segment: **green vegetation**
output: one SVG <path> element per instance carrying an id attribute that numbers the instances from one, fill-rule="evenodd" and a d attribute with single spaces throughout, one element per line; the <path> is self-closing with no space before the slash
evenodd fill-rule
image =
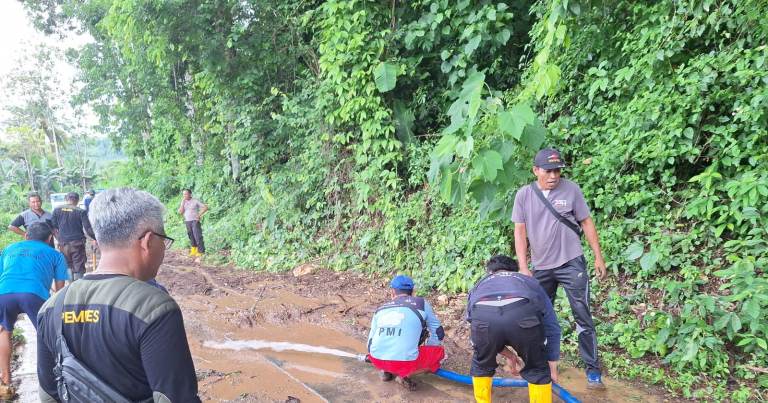
<path id="1" fill-rule="evenodd" d="M 595 287 L 596 313 L 604 357 L 613 374 L 637 377 L 691 398 L 742 401 L 766 398 L 768 350 L 768 221 L 768 24 L 768 3 L 761 0 L 616 1 L 612 2 L 553 0 L 511 2 L 426 0 L 398 1 L 331 0 L 321 3 L 299 1 L 27 0 L 27 7 L 43 29 L 54 33 L 74 24 L 89 32 L 95 41 L 72 55 L 82 70 L 83 88 L 76 101 L 90 104 L 101 117 L 101 128 L 131 159 L 111 171 L 112 184 L 128 184 L 158 194 L 175 211 L 181 187 L 190 187 L 213 209 L 205 224 L 209 249 L 228 249 L 235 264 L 260 270 L 286 270 L 310 260 L 335 269 L 412 273 L 423 286 L 451 292 L 463 292 L 481 275 L 481 263 L 493 253 L 511 252 L 510 208 L 515 188 L 532 180 L 529 169 L 533 151 L 543 144 L 558 146 L 572 164 L 566 174 L 580 183 L 592 207 L 613 279 Z M 183 238 L 178 222 L 171 234 Z"/>

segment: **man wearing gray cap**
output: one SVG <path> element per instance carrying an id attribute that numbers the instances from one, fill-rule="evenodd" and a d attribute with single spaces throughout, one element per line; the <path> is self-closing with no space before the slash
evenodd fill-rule
<path id="1" fill-rule="evenodd" d="M 72 273 L 71 277 L 73 281 L 80 279 L 85 275 L 87 257 L 85 245 L 86 239 L 85 234 L 94 239 L 95 237 L 86 212 L 78 207 L 79 196 L 76 192 L 71 192 L 66 195 L 67 205 L 55 209 L 52 218 L 52 224 L 54 229 L 54 233 L 59 244 L 59 250 L 64 254 L 68 266 Z"/>
<path id="2" fill-rule="evenodd" d="M 583 233 L 594 255 L 595 273 L 600 280 L 606 278 L 606 265 L 601 252 L 597 231 L 581 189 L 577 184 L 561 177 L 561 169 L 565 167 L 560 151 L 552 148 L 546 148 L 535 154 L 533 171 L 536 181 L 519 189 L 515 197 L 511 221 L 515 223 L 515 250 L 521 273 L 531 275 L 528 269 L 528 246 L 530 242 L 531 260 L 534 275 L 554 303 L 558 284 L 564 288 L 576 322 L 579 341 L 579 350 L 586 367 L 588 387 L 602 389 L 601 366 L 597 351 L 597 338 L 589 304 L 589 276 L 587 272 L 587 263 L 583 253 L 581 238 Z"/>

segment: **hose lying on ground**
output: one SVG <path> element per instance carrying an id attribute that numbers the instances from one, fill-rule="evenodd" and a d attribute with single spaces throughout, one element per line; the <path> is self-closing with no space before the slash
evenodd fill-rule
<path id="1" fill-rule="evenodd" d="M 469 376 L 455 373 L 441 368 L 436 371 L 435 375 L 439 376 L 445 379 L 469 385 L 472 385 L 472 378 Z M 491 384 L 495 387 L 527 387 L 528 383 L 524 380 L 505 378 L 493 378 L 493 383 Z M 580 403 L 580 401 L 556 383 L 552 383 L 553 392 L 566 403 Z"/>

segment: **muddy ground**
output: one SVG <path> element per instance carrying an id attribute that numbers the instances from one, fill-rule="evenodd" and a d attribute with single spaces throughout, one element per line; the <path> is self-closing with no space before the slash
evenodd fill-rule
<path id="1" fill-rule="evenodd" d="M 449 382 L 431 374 L 417 375 L 418 390 L 410 393 L 393 382 L 381 383 L 374 368 L 367 364 L 348 358 L 300 352 L 276 352 L 269 350 L 215 350 L 203 346 L 204 341 L 243 340 L 259 340 L 293 342 L 340 349 L 352 353 L 363 353 L 371 316 L 377 306 L 387 299 L 388 286 L 385 279 L 374 279 L 355 273 L 339 273 L 312 267 L 303 267 L 312 273 L 296 277 L 290 273 L 282 274 L 260 273 L 225 267 L 211 267 L 176 253 L 167 256 L 158 276 L 182 308 L 189 340 L 199 379 L 200 396 L 204 401 L 219 402 L 407 402 L 466 402 L 472 399 L 472 387 Z M 464 298 L 459 297 L 432 299 L 432 303 L 446 330 L 446 349 L 448 358 L 443 368 L 466 374 L 471 355 L 468 326 L 463 320 Z M 608 378 L 606 391 L 597 392 L 587 391 L 581 370 L 566 368 L 561 371 L 560 384 L 584 402 L 646 402 L 661 401 L 657 394 Z M 494 401 L 527 401 L 527 389 L 494 389 Z"/>

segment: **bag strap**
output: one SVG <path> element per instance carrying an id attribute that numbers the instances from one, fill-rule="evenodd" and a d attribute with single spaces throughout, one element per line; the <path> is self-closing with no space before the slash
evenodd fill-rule
<path id="1" fill-rule="evenodd" d="M 56 296 L 54 303 L 53 313 L 54 317 L 55 329 L 57 337 L 60 336 L 63 338 L 63 333 L 62 324 L 63 320 L 62 316 L 65 297 L 67 293 L 69 286 L 62 289 Z"/>
<path id="2" fill-rule="evenodd" d="M 561 215 L 552 205 L 546 197 L 538 186 L 536 182 L 535 182 L 530 185 L 533 191 L 552 214 L 563 224 L 567 227 L 571 229 L 579 238 L 582 236 L 582 232 L 581 228 Z"/>

